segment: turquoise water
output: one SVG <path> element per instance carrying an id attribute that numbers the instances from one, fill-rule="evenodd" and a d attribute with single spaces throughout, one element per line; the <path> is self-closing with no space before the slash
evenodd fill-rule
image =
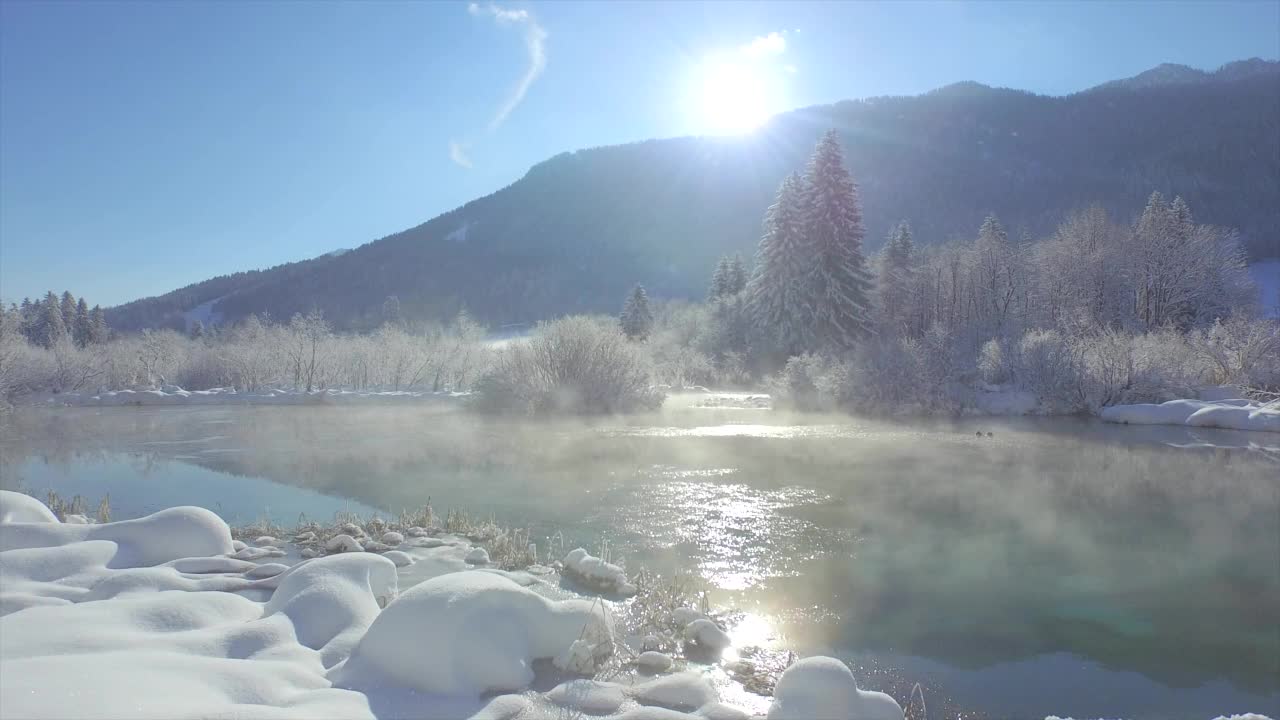
<path id="1" fill-rule="evenodd" d="M 177 504 L 203 504 L 235 523 L 269 517 L 285 524 L 344 511 L 389 512 L 430 502 L 439 513 L 454 507 L 530 528 L 541 545 L 607 542 L 628 564 L 699 577 L 715 601 L 747 613 L 734 632 L 739 643 L 838 654 L 852 661 L 865 684 L 905 698 L 916 681 L 925 688 L 931 717 L 1045 717 L 1203 718 L 1247 712 L 1280 713 L 1280 437 L 1226 431 L 1112 426 L 1072 419 L 1028 421 L 888 422 L 846 417 L 698 408 L 677 402 L 660 414 L 596 422 L 518 423 L 480 419 L 450 408 L 128 408 L 22 411 L 7 422 L 0 448 L 3 487 L 109 497 L 116 518 Z"/>

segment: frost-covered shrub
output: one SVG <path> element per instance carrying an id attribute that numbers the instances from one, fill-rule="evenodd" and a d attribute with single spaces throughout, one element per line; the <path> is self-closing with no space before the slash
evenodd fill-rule
<path id="1" fill-rule="evenodd" d="M 805 354 L 790 358 L 780 374 L 770 381 L 770 390 L 777 400 L 779 405 L 806 410 L 819 409 L 833 405 L 832 399 L 822 397 L 819 391 L 819 381 L 828 370 L 828 360 L 816 354 Z"/>
<path id="2" fill-rule="evenodd" d="M 1226 321 L 1218 320 L 1208 329 L 1188 335 L 1188 341 L 1194 353 L 1207 364 L 1212 384 L 1237 384 L 1256 389 L 1275 391 L 1280 389 L 1280 322 L 1265 318 L 1252 319 L 1234 316 Z"/>
<path id="3" fill-rule="evenodd" d="M 1022 386 L 1038 395 L 1047 406 L 1063 412 L 1079 411 L 1085 407 L 1085 395 L 1083 389 L 1083 364 L 1079 356 L 1079 348 L 1055 330 L 1033 330 L 1027 332 L 1019 342 L 1020 363 L 1016 373 Z"/>
<path id="4" fill-rule="evenodd" d="M 995 385 L 1006 383 L 1009 379 L 1009 372 L 1006 364 L 1005 353 L 1000 341 L 993 338 L 984 343 L 979 353 L 977 368 L 984 382 Z"/>
<path id="5" fill-rule="evenodd" d="M 1173 330 L 1165 330 L 1139 335 L 1131 335 L 1123 331 L 1108 330 L 1074 339 L 1072 343 L 1082 370 L 1079 391 L 1085 405 L 1094 410 L 1116 404 L 1160 402 L 1176 398 L 1194 396 L 1196 388 L 1206 382 L 1205 364 L 1195 356 L 1185 337 Z"/>
<path id="6" fill-rule="evenodd" d="M 528 414 L 563 412 L 591 414 L 625 412 L 655 408 L 661 404 L 663 397 L 652 389 L 648 362 L 641 349 L 628 341 L 615 324 L 581 316 L 573 316 L 542 325 L 528 342 L 512 344 L 499 353 L 492 368 L 477 381 L 475 406 L 483 411 Z"/>

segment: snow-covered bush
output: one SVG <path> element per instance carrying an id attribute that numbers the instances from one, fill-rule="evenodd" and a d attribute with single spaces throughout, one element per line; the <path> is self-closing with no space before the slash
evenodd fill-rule
<path id="1" fill-rule="evenodd" d="M 1061 412 L 1071 412 L 1083 409 L 1085 401 L 1083 382 L 1083 367 L 1078 347 L 1055 330 L 1032 330 L 1023 335 L 1019 343 L 1020 364 L 1016 372 L 1020 385 L 1038 395 L 1044 403 Z"/>
<path id="2" fill-rule="evenodd" d="M 624 412 L 654 408 L 661 404 L 662 396 L 651 388 L 651 378 L 647 357 L 635 344 L 628 341 L 615 324 L 581 316 L 573 316 L 542 325 L 528 342 L 511 344 L 500 352 L 492 367 L 476 384 L 476 407 L 484 411 L 535 414 L 562 412 L 594 414 Z"/>
<path id="3" fill-rule="evenodd" d="M 1238 316 L 1218 321 L 1205 330 L 1191 334 L 1188 338 L 1192 351 L 1209 365 L 1212 384 L 1235 384 L 1275 392 L 1280 390 L 1280 322 L 1267 318 L 1253 319 Z"/>
<path id="4" fill-rule="evenodd" d="M 563 571 L 566 576 L 595 590 L 628 596 L 636 594 L 636 586 L 631 583 L 622 568 L 601 558 L 590 555 L 584 548 L 577 548 L 567 554 L 562 563 Z"/>
<path id="5" fill-rule="evenodd" d="M 994 338 L 984 343 L 980 351 L 978 361 L 978 370 L 984 382 L 995 385 L 1002 384 L 1009 380 L 1009 373 L 1005 358 L 1006 354 L 1000 341 Z"/>

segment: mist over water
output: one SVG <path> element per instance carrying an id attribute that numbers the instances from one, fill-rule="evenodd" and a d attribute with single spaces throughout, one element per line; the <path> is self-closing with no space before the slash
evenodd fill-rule
<path id="1" fill-rule="evenodd" d="M 249 522 L 265 514 L 285 524 L 342 510 L 387 512 L 431 502 L 439 514 L 453 507 L 531 529 L 544 554 L 558 532 L 568 547 L 608 545 L 632 567 L 695 574 L 712 590 L 712 600 L 748 613 L 737 637 L 744 643 L 838 654 L 852 661 L 871 687 L 922 682 L 934 708 L 981 712 L 993 717 L 1063 714 L 1174 718 L 1280 709 L 1280 440 L 1262 433 L 1114 426 L 1073 419 L 891 422 L 838 416 L 692 407 L 689 398 L 674 398 L 664 412 L 596 421 L 521 422 L 478 418 L 450 407 L 386 408 L 124 408 L 18 412 L 0 434 L 2 487 L 109 497 L 116 518 L 183 503 L 210 506 L 232 522 Z"/>

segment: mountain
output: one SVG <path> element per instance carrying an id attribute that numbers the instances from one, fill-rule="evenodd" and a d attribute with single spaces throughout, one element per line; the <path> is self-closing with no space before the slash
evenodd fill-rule
<path id="1" fill-rule="evenodd" d="M 848 165 L 859 185 L 870 245 L 877 247 L 891 226 L 907 218 L 919 243 L 973 236 L 985 215 L 994 211 L 1016 235 L 1049 233 L 1067 211 L 1096 202 L 1123 219 L 1137 215 L 1152 190 L 1186 197 L 1198 221 L 1238 227 L 1254 259 L 1280 255 L 1280 62 L 1248 60 L 1208 73 L 1170 65 L 1068 96 L 1052 97 L 964 82 L 912 97 L 882 97 L 807 108 L 778 116 L 749 137 L 664 139 L 564 153 L 536 165 L 514 184 L 410 229 L 347 251 L 264 270 L 225 276 L 108 310 L 108 321 L 119 330 L 161 325 L 181 328 L 193 307 L 228 322 L 258 312 L 282 319 L 317 306 L 341 329 L 361 329 L 378 325 L 386 296 L 396 295 L 407 318 L 447 318 L 464 308 L 490 326 L 529 322 L 568 312 L 616 312 L 627 290 L 639 280 L 657 297 L 702 297 L 715 259 L 724 252 L 754 253 L 764 212 L 784 174 L 803 167 L 821 132 L 834 126 L 840 132 Z"/>
<path id="2" fill-rule="evenodd" d="M 1135 90 L 1147 88 L 1237 79 L 1275 73 L 1277 62 L 1255 58 L 1226 64 L 1214 72 L 1208 72 L 1183 65 L 1166 63 L 1129 78 L 1112 81 L 1095 87 L 1090 91 L 1118 89 Z"/>

